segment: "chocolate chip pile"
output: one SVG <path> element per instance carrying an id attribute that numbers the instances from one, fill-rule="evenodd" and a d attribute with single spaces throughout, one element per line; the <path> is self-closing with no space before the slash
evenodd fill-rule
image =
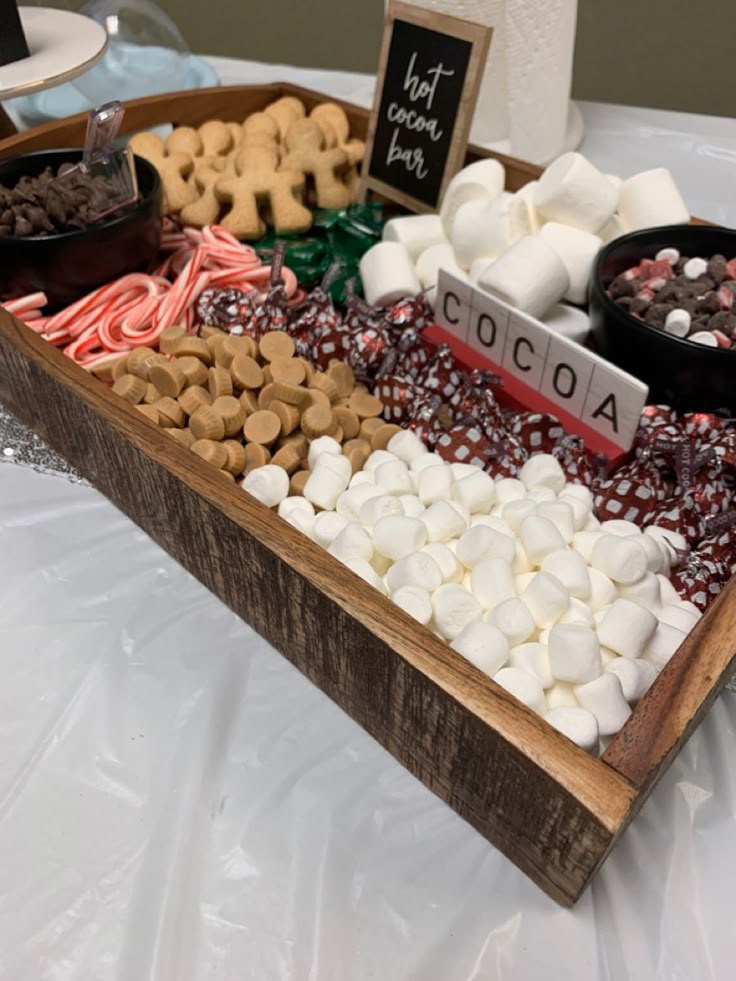
<path id="1" fill-rule="evenodd" d="M 112 206 L 114 198 L 113 186 L 107 178 L 88 174 L 75 168 L 71 163 L 60 164 L 56 175 L 49 166 L 40 175 L 33 177 L 23 176 L 12 189 L 0 184 L 0 235 L 20 237 L 44 236 L 82 229 L 93 223 Z"/>
<path id="2" fill-rule="evenodd" d="M 736 313 L 733 309 L 736 290 L 736 257 L 729 260 L 719 253 L 709 258 L 682 256 L 674 247 L 659 250 L 654 259 L 642 259 L 639 265 L 627 269 L 613 280 L 607 291 L 616 304 L 643 321 L 670 334 L 709 346 L 731 348 L 736 340 Z"/>

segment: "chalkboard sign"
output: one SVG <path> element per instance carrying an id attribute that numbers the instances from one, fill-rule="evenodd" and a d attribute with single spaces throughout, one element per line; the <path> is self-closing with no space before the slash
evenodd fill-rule
<path id="1" fill-rule="evenodd" d="M 379 66 L 376 94 L 368 135 L 361 190 L 373 189 L 415 211 L 436 211 L 447 182 L 463 165 L 469 132 L 492 32 L 491 28 L 398 2 L 389 4 Z"/>
<path id="2" fill-rule="evenodd" d="M 29 57 L 30 54 L 16 4 L 16 0 L 0 0 L 0 65 L 5 65 Z"/>

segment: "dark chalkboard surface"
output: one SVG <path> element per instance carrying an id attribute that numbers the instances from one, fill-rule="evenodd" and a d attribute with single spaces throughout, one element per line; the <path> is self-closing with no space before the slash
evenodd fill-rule
<path id="1" fill-rule="evenodd" d="M 368 143 L 363 172 L 363 189 L 372 188 L 416 211 L 436 211 L 447 182 L 460 167 L 464 159 L 470 126 L 491 36 L 491 29 L 452 17 L 437 14 L 411 5 L 396 2 L 389 5 L 379 67 L 377 89 L 368 136 Z"/>
<path id="2" fill-rule="evenodd" d="M 0 66 L 29 57 L 29 51 L 17 8 L 16 0 L 0 0 Z"/>

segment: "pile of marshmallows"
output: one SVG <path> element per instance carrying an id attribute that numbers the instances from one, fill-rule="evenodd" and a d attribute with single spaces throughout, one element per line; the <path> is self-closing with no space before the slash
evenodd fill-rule
<path id="1" fill-rule="evenodd" d="M 599 522 L 593 515 L 593 497 L 586 487 L 568 482 L 555 457 L 537 453 L 522 466 L 519 479 L 495 479 L 473 464 L 447 463 L 429 450 L 411 430 L 395 433 L 385 450 L 374 450 L 362 470 L 354 474 L 338 443 L 330 437 L 317 438 L 309 447 L 310 474 L 301 497 L 289 496 L 289 477 L 282 468 L 268 464 L 245 476 L 243 487 L 394 602 L 489 676 L 588 752 L 596 753 L 619 728 L 701 615 L 694 605 L 680 600 L 668 577 L 675 554 L 686 544 L 680 535 L 649 526 L 645 532 L 624 519 Z"/>
<path id="2" fill-rule="evenodd" d="M 453 177 L 444 195 L 439 214 L 398 217 L 385 224 L 382 241 L 370 249 L 361 259 L 360 270 L 367 301 L 380 306 L 427 288 L 433 303 L 439 270 L 443 269 L 555 328 L 573 340 L 583 342 L 590 326 L 585 312 L 559 303 L 564 300 L 571 304 L 585 304 L 593 260 L 604 243 L 628 231 L 689 221 L 689 212 L 669 171 L 658 167 L 625 180 L 602 173 L 580 153 L 569 152 L 556 159 L 536 181 L 529 182 L 514 194 L 505 192 L 505 170 L 497 160 L 483 159 L 466 167 Z"/>

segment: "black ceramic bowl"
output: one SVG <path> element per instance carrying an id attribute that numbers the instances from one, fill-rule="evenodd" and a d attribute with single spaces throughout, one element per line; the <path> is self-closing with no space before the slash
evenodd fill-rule
<path id="1" fill-rule="evenodd" d="M 147 268 L 158 252 L 161 234 L 161 186 L 157 170 L 144 159 L 136 156 L 135 161 L 140 193 L 140 202 L 117 216 L 113 215 L 85 229 L 41 237 L 0 237 L 0 300 L 39 291 L 47 293 L 50 309 L 65 306 L 94 289 L 122 275 Z M 64 162 L 78 162 L 82 155 L 82 149 L 59 149 L 26 154 L 0 162 L 0 184 L 12 188 L 23 175 L 37 176 L 49 165 L 55 170 Z"/>
<path id="2" fill-rule="evenodd" d="M 648 384 L 650 389 L 649 401 L 668 404 L 676 408 L 700 410 L 722 408 L 736 409 L 736 350 L 710 347 L 670 335 L 631 316 L 608 297 L 604 291 L 617 275 L 646 257 L 651 258 L 662 248 L 675 247 L 684 255 L 708 257 L 719 252 L 729 258 L 736 257 L 736 230 L 704 226 L 679 225 L 644 230 L 626 235 L 610 242 L 600 251 L 594 266 L 590 288 L 590 312 L 592 329 L 597 349 L 605 358 Z"/>

